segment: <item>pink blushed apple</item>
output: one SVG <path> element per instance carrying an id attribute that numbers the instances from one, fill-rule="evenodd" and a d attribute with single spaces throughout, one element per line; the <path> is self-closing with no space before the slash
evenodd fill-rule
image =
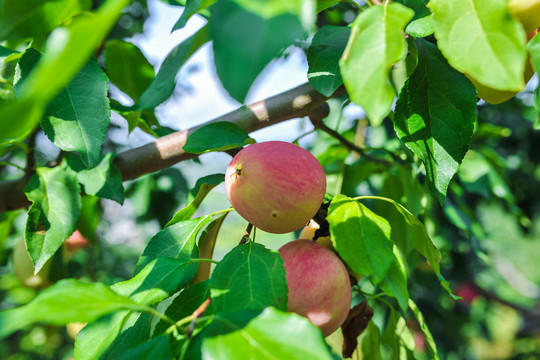
<path id="1" fill-rule="evenodd" d="M 307 317 L 313 324 L 320 328 L 324 336 L 328 336 L 338 329 L 346 319 L 350 309 L 352 300 L 351 284 L 347 270 L 342 261 L 330 250 L 323 246 L 318 244 L 311 240 L 299 239 L 286 244 L 278 250 L 283 260 L 286 273 L 286 279 L 288 287 L 288 301 L 287 305 L 288 311 Z"/>
<path id="2" fill-rule="evenodd" d="M 226 171 L 225 180 L 226 193 L 235 210 L 245 219 L 259 229 L 272 233 L 285 233 L 297 230 L 306 224 L 316 214 L 322 203 L 326 190 L 326 179 L 324 171 L 316 158 L 309 151 L 290 143 L 279 141 L 270 141 L 251 145 L 243 149 L 233 158 Z"/>

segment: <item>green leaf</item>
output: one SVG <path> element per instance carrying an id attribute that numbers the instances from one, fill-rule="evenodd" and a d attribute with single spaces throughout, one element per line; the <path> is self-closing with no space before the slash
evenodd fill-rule
<path id="1" fill-rule="evenodd" d="M 407 44 L 402 33 L 405 26 L 414 15 L 414 11 L 398 3 L 391 3 L 390 5 L 378 6 L 373 6 L 362 12 L 353 23 L 349 41 L 340 62 L 341 73 L 350 98 L 364 109 L 373 126 L 379 126 L 390 110 L 396 95 L 395 91 L 389 83 L 389 76 L 393 65 L 406 57 L 407 51 Z"/>
<path id="2" fill-rule="evenodd" d="M 444 202 L 448 185 L 458 168 L 469 147 L 473 131 L 473 125 L 476 118 L 476 96 L 474 87 L 463 75 L 450 67 L 435 45 L 420 39 L 415 42 L 418 50 L 418 65 L 401 90 L 396 106 L 394 121 L 395 130 L 403 142 L 421 159 L 424 164 L 430 187 L 441 204 Z"/>
<path id="3" fill-rule="evenodd" d="M 75 15 L 89 9 L 91 5 L 91 1 L 87 0 L 33 0 L 29 1 L 11 0 L 3 0 L 0 4 L 0 40 L 5 40 L 23 38 L 40 37 L 50 32 L 51 30 L 60 25 L 66 20 Z"/>
<path id="4" fill-rule="evenodd" d="M 222 313 L 194 339 L 195 343 L 187 354 L 186 358 L 197 359 L 197 352 L 202 352 L 203 359 L 282 359 L 299 360 L 308 359 L 312 360 L 333 359 L 331 354 L 319 330 L 305 318 L 293 313 L 285 313 L 270 307 L 259 313 L 246 310 L 230 313 Z"/>
<path id="5" fill-rule="evenodd" d="M 154 79 L 149 86 L 140 97 L 138 103 L 134 106 L 134 110 L 146 109 L 150 109 L 154 108 L 169 98 L 173 92 L 175 87 L 175 78 L 177 73 L 187 60 L 203 45 L 210 40 L 207 26 L 204 26 L 193 35 L 181 43 L 172 50 L 161 65 Z"/>
<path id="6" fill-rule="evenodd" d="M 336 4 L 340 2 L 340 0 L 318 0 L 316 4 L 316 13 L 319 13 Z"/>
<path id="7" fill-rule="evenodd" d="M 379 328 L 377 326 L 373 321 L 370 321 L 365 331 L 366 333 L 362 341 L 362 347 L 361 345 L 362 352 L 362 356 L 367 359 L 374 360 L 382 360 L 383 358 L 381 353 L 380 334 Z"/>
<path id="8" fill-rule="evenodd" d="M 174 320 L 179 320 L 191 315 L 210 295 L 209 279 L 191 286 L 181 291 L 179 294 L 166 309 L 165 315 Z M 171 325 L 170 323 L 164 320 L 162 320 L 156 324 L 153 335 L 165 332 Z M 212 312 L 207 309 L 204 315 L 208 315 Z"/>
<path id="9" fill-rule="evenodd" d="M 268 306 L 272 306 L 285 311 L 287 307 L 287 286 L 282 258 L 277 251 L 266 249 L 263 245 L 251 242 L 239 245 L 229 252 L 214 268 L 211 278 L 211 295 L 213 303 L 217 312 L 232 311 L 244 309 L 260 310 Z"/>
<path id="10" fill-rule="evenodd" d="M 79 72 L 67 86 L 46 108 L 45 116 L 41 123 L 42 128 L 49 139 L 60 148 L 65 151 L 75 151 L 80 155 L 83 162 L 87 167 L 91 168 L 97 165 L 100 157 L 101 148 L 110 120 L 110 114 L 109 101 L 107 96 L 108 88 L 108 80 L 95 58 L 92 58 Z"/>
<path id="11" fill-rule="evenodd" d="M 434 33 L 433 26 L 433 18 L 431 12 L 427 6 L 428 0 L 399 0 L 399 2 L 415 11 L 415 15 L 414 16 L 406 27 L 405 30 L 406 33 L 414 37 L 425 37 L 430 35 Z"/>
<path id="12" fill-rule="evenodd" d="M 187 205 L 176 213 L 170 221 L 165 225 L 167 227 L 181 221 L 190 219 L 195 213 L 206 196 L 213 188 L 224 181 L 224 174 L 213 174 L 198 179 L 194 187 L 188 195 L 187 201 Z"/>
<path id="13" fill-rule="evenodd" d="M 456 0 L 452 1 L 442 0 L 431 0 L 428 5 L 434 15 L 434 28 L 438 46 L 452 67 L 476 80 L 483 85 L 495 89 L 513 91 L 520 91 L 524 86 L 523 76 L 526 57 L 525 47 L 526 41 L 526 34 L 521 24 L 513 17 L 509 15 L 507 7 L 508 0 Z"/>
<path id="14" fill-rule="evenodd" d="M 6 337 L 15 331 L 22 329 L 30 324 L 35 323 L 58 325 L 64 325 L 70 322 L 88 322 L 115 311 L 126 309 L 138 311 L 145 310 L 145 308 L 126 297 L 118 295 L 107 286 L 101 283 L 84 283 L 74 279 L 66 279 L 60 281 L 42 292 L 28 304 L 20 307 L 6 310 L 0 312 L 0 338 Z"/>
<path id="15" fill-rule="evenodd" d="M 115 337 L 113 342 L 108 347 L 104 353 L 98 358 L 101 360 L 114 360 L 118 359 L 135 347 L 141 346 L 146 343 L 150 337 L 151 327 L 152 327 L 153 315 L 148 313 L 131 313 L 125 320 L 119 334 Z"/>
<path id="16" fill-rule="evenodd" d="M 527 50 L 530 55 L 531 60 L 534 66 L 534 69 L 540 69 L 540 36 L 536 35 L 527 43 Z M 540 92 L 538 86 L 534 93 L 535 105 L 537 116 L 536 126 L 540 125 Z"/>
<path id="17" fill-rule="evenodd" d="M 137 103 L 142 93 L 149 87 L 155 76 L 154 69 L 141 51 L 135 44 L 116 39 L 110 39 L 105 44 L 104 49 L 106 73 L 110 80 L 122 91 Z"/>
<path id="18" fill-rule="evenodd" d="M 415 343 L 414 336 L 408 327 L 404 318 L 399 315 L 397 311 L 392 310 L 387 320 L 385 329 L 382 336 L 383 344 L 389 347 L 392 352 L 391 357 L 393 359 L 405 360 L 414 359 L 412 351 L 415 349 Z"/>
<path id="19" fill-rule="evenodd" d="M 432 359 L 437 360 L 439 359 L 437 352 L 437 348 L 435 342 L 431 333 L 424 319 L 423 315 L 417 306 L 412 299 L 409 299 L 409 306 L 419 324 L 425 339 L 426 345 L 432 357 Z"/>
<path id="20" fill-rule="evenodd" d="M 161 335 L 139 345 L 135 347 L 127 349 L 127 351 L 120 356 L 115 359 L 121 360 L 144 359 L 164 359 L 162 360 L 172 359 L 171 352 L 169 345 L 169 335 Z"/>
<path id="21" fill-rule="evenodd" d="M 408 303 L 409 295 L 407 283 L 407 275 L 404 263 L 398 248 L 394 245 L 393 250 L 395 258 L 388 272 L 379 285 L 383 292 L 397 299 L 400 308 L 405 312 L 408 307 Z"/>
<path id="22" fill-rule="evenodd" d="M 151 239 L 139 260 L 135 272 L 138 272 L 154 259 L 160 257 L 165 257 L 189 260 L 198 256 L 198 250 L 196 246 L 196 238 L 201 229 L 208 224 L 213 218 L 208 215 L 191 220 L 186 220 L 172 225 L 160 231 Z"/>
<path id="23" fill-rule="evenodd" d="M 308 72 L 308 79 L 311 86 L 325 96 L 330 97 L 343 82 L 339 67 L 339 61 L 347 44 L 351 31 L 350 27 L 325 25 L 316 33 L 307 52 L 307 58 L 309 67 Z"/>
<path id="24" fill-rule="evenodd" d="M 209 24 L 213 41 L 214 59 L 217 73 L 224 87 L 233 98 L 242 103 L 245 99 L 249 89 L 255 79 L 267 64 L 284 48 L 292 44 L 295 40 L 305 38 L 305 32 L 299 19 L 295 14 L 288 12 L 289 3 L 293 4 L 298 2 L 268 1 L 264 7 L 261 2 L 239 1 L 245 8 L 230 0 L 221 0 L 212 6 L 212 20 Z"/>
<path id="25" fill-rule="evenodd" d="M 214 151 L 223 151 L 243 147 L 244 145 L 256 143 L 254 139 L 250 138 L 244 129 L 238 125 L 234 123 L 223 121 L 211 123 L 197 129 L 193 133 L 189 135 L 183 148 L 185 152 L 199 154 Z"/>
<path id="26" fill-rule="evenodd" d="M 45 263 L 60 247 L 64 241 L 75 231 L 81 208 L 80 188 L 73 171 L 64 166 L 59 166 L 54 168 L 38 167 L 34 176 L 25 187 L 25 193 L 32 204 L 28 212 L 25 233 L 25 240 L 30 257 L 35 267 L 36 274 Z"/>
<path id="27" fill-rule="evenodd" d="M 337 195 L 332 201 L 329 208 L 327 219 L 330 225 L 331 238 L 335 248 L 341 257 L 354 273 L 372 277 L 373 282 L 377 284 L 382 280 L 389 270 L 395 258 L 392 249 L 393 245 L 390 239 L 391 228 L 387 221 L 374 213 L 362 204 L 342 195 Z"/>
<path id="28" fill-rule="evenodd" d="M 172 32 L 173 32 L 184 27 L 189 19 L 195 14 L 198 13 L 204 17 L 209 17 L 209 11 L 206 9 L 217 1 L 215 0 L 187 0 L 183 11 L 180 17 L 173 27 Z"/>
<path id="29" fill-rule="evenodd" d="M 198 263 L 189 263 L 191 259 L 179 258 L 158 257 L 150 262 L 131 279 L 112 285 L 111 288 L 120 295 L 128 296 L 139 304 L 151 305 L 160 302 L 188 284 L 195 274 Z"/>
<path id="30" fill-rule="evenodd" d="M 69 166 L 75 171 L 77 171 L 77 179 L 84 187 L 85 193 L 89 195 L 93 195 L 115 201 L 122 205 L 125 197 L 122 182 L 122 176 L 118 168 L 112 164 L 116 154 L 112 153 L 107 153 L 99 162 L 96 166 L 90 169 L 84 168 L 82 163 L 78 162 L 78 159 L 73 156 L 66 156 Z"/>

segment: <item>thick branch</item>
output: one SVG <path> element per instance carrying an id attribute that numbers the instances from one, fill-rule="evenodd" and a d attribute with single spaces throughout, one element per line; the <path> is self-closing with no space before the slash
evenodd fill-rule
<path id="1" fill-rule="evenodd" d="M 168 167 L 182 161 L 196 157 L 197 155 L 184 152 L 182 148 L 190 134 L 197 129 L 212 122 L 225 121 L 236 123 L 249 133 L 290 119 L 307 116 L 326 102 L 328 98 L 315 91 L 308 83 L 269 98 L 238 109 L 229 113 L 187 130 L 179 131 L 157 139 L 153 142 L 118 154 L 115 160 L 115 165 L 119 168 L 124 180 L 128 180 L 137 178 L 144 174 L 154 172 Z M 28 179 L 24 178 L 16 180 L 0 183 L 0 212 L 21 208 L 30 205 L 23 191 Z M 344 88 L 339 88 L 333 96 L 344 94 Z"/>

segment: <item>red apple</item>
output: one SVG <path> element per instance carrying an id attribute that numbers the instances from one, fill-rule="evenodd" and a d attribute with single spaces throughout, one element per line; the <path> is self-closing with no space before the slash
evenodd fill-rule
<path id="1" fill-rule="evenodd" d="M 81 249 L 88 247 L 89 244 L 87 240 L 79 231 L 80 230 L 75 230 L 75 231 L 69 238 L 65 240 L 64 244 L 67 249 L 68 253 L 70 257 L 74 254 Z"/>
<path id="2" fill-rule="evenodd" d="M 299 239 L 286 244 L 278 250 L 284 262 L 287 284 L 289 289 L 287 306 L 288 310 L 306 317 L 315 325 L 320 328 L 324 336 L 328 336 L 338 329 L 346 319 L 350 309 L 352 300 L 351 285 L 348 272 L 342 261 L 329 249 L 311 240 Z"/>
<path id="3" fill-rule="evenodd" d="M 225 180 L 226 193 L 235 210 L 245 219 L 258 228 L 271 233 L 285 233 L 297 230 L 306 224 L 316 214 L 322 203 L 326 190 L 326 179 L 324 171 L 316 158 L 309 151 L 290 143 L 279 141 L 270 141 L 251 145 L 243 149 L 233 158 L 226 171 Z"/>

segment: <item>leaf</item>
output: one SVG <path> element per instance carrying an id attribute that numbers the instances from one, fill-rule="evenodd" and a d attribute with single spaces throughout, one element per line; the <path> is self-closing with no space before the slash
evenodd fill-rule
<path id="1" fill-rule="evenodd" d="M 198 256 L 198 250 L 196 246 L 196 238 L 201 229 L 208 224 L 213 219 L 209 215 L 191 220 L 186 220 L 172 225 L 160 231 L 151 239 L 139 260 L 136 267 L 135 273 L 138 272 L 154 259 L 160 257 L 165 257 L 189 260 Z"/>
<path id="2" fill-rule="evenodd" d="M 493 89 L 513 91 L 520 91 L 524 86 L 523 76 L 526 57 L 525 47 L 526 41 L 526 34 L 520 23 L 508 13 L 507 0 L 457 0 L 453 1 L 439 0 L 431 0 L 428 5 L 434 15 L 433 20 L 435 35 L 439 48 L 452 67 L 476 80 L 483 85 Z"/>
<path id="3" fill-rule="evenodd" d="M 362 352 L 362 356 L 367 359 L 374 360 L 382 360 L 383 358 L 381 353 L 380 334 L 379 328 L 377 326 L 373 321 L 370 321 L 367 328 L 366 334 L 363 339 L 361 348 Z"/>
<path id="4" fill-rule="evenodd" d="M 212 259 L 217 240 L 218 235 L 222 225 L 228 213 L 225 213 L 210 223 L 203 231 L 199 239 L 198 246 L 200 253 L 199 257 L 203 259 Z M 201 262 L 193 279 L 191 283 L 195 283 L 209 279 L 211 270 L 211 262 Z"/>
<path id="5" fill-rule="evenodd" d="M 56 27 L 60 25 L 67 19 L 90 8 L 91 2 L 87 0 L 57 0 L 53 1 L 47 0 L 19 1 L 21 0 L 3 0 L 0 4 L 0 39 L 5 40 L 38 37 L 48 33 Z"/>
<path id="6" fill-rule="evenodd" d="M 59 166 L 54 168 L 38 167 L 34 176 L 27 185 L 24 191 L 32 204 L 28 211 L 25 233 L 25 240 L 30 257 L 35 267 L 34 273 L 37 273 L 49 258 L 59 249 L 62 244 L 76 229 L 76 225 L 81 209 L 80 188 L 73 172 L 64 166 Z"/>
<path id="7" fill-rule="evenodd" d="M 180 17 L 173 27 L 171 33 L 175 31 L 184 27 L 189 19 L 195 14 L 198 13 L 205 17 L 209 17 L 209 11 L 206 9 L 217 1 L 215 0 L 186 0 L 185 6 L 183 11 Z"/>
<path id="8" fill-rule="evenodd" d="M 406 360 L 415 358 L 412 353 L 415 347 L 415 341 L 412 333 L 407 326 L 405 319 L 399 315 L 397 311 L 392 310 L 389 315 L 384 332 L 382 336 L 383 344 L 389 347 L 393 353 L 391 359 L 402 359 Z"/>
<path id="9" fill-rule="evenodd" d="M 266 249 L 263 245 L 251 242 L 239 245 L 229 252 L 214 268 L 211 278 L 211 295 L 214 306 L 217 312 L 229 312 L 244 309 L 260 310 L 268 306 L 273 306 L 282 310 L 287 310 L 287 286 L 282 258 L 277 251 Z"/>
<path id="10" fill-rule="evenodd" d="M 389 270 L 394 260 L 393 245 L 390 239 L 391 228 L 387 221 L 375 214 L 362 204 L 342 195 L 336 195 L 329 206 L 327 219 L 330 225 L 331 238 L 335 248 L 341 257 L 354 273 L 367 276 L 372 276 L 372 280 L 376 284 L 382 280 Z"/>
<path id="11" fill-rule="evenodd" d="M 109 101 L 107 96 L 108 86 L 108 80 L 98 64 L 96 59 L 92 58 L 81 70 L 60 94 L 47 106 L 41 126 L 49 139 L 60 148 L 65 151 L 74 151 L 78 153 L 85 165 L 91 168 L 98 164 L 101 148 L 110 120 L 110 114 Z"/>
<path id="12" fill-rule="evenodd" d="M 284 48 L 290 45 L 296 40 L 306 37 L 299 18 L 294 14 L 287 11 L 290 2 L 292 7 L 297 2 L 269 1 L 265 7 L 262 2 L 221 0 L 212 6 L 212 20 L 209 25 L 213 42 L 214 58 L 217 74 L 222 84 L 232 98 L 243 103 L 250 87 L 255 79 L 267 64 Z M 276 9 L 272 5 L 276 3 Z M 242 4 L 243 8 L 238 3 Z"/>
<path id="13" fill-rule="evenodd" d="M 340 62 L 341 73 L 350 98 L 364 109 L 372 125 L 379 126 L 390 110 L 396 94 L 389 82 L 389 77 L 392 65 L 405 58 L 407 51 L 406 42 L 402 33 L 405 26 L 414 15 L 414 11 L 398 3 L 391 3 L 390 5 L 378 6 L 373 6 L 362 12 L 353 23 L 349 41 Z"/>
<path id="14" fill-rule="evenodd" d="M 187 205 L 176 213 L 170 221 L 165 225 L 167 227 L 181 221 L 190 219 L 195 213 L 206 196 L 213 188 L 224 181 L 224 174 L 211 174 L 198 179 L 194 187 L 188 195 L 187 201 Z"/>
<path id="15" fill-rule="evenodd" d="M 254 139 L 250 138 L 244 129 L 238 125 L 234 123 L 223 121 L 211 123 L 197 129 L 193 133 L 189 135 L 183 148 L 185 152 L 199 154 L 214 151 L 223 151 L 243 147 L 244 145 L 256 143 Z"/>
<path id="16" fill-rule="evenodd" d="M 540 36 L 536 35 L 528 42 L 527 46 L 527 50 L 530 55 L 530 57 L 535 69 L 540 70 Z M 538 126 L 540 123 L 540 93 L 537 86 L 537 88 L 534 93 L 535 105 L 537 116 L 537 120 L 535 126 Z"/>
<path id="17" fill-rule="evenodd" d="M 144 359 L 161 359 L 165 360 L 168 359 L 172 359 L 171 353 L 169 345 L 169 335 L 161 335 L 139 345 L 132 348 L 128 348 L 122 355 L 115 359 L 121 360 Z"/>
<path id="18" fill-rule="evenodd" d="M 397 299 L 399 306 L 403 311 L 407 311 L 409 295 L 407 283 L 407 275 L 404 263 L 398 248 L 394 245 L 393 250 L 395 258 L 388 272 L 379 285 L 383 292 Z"/>
<path id="19" fill-rule="evenodd" d="M 179 258 L 158 257 L 150 262 L 131 279 L 115 284 L 111 286 L 112 290 L 123 296 L 128 296 L 138 303 L 149 305 L 155 304 L 165 299 L 180 289 L 186 286 L 193 277 L 197 269 L 197 263 L 189 263 L 191 259 Z"/>
<path id="20" fill-rule="evenodd" d="M 152 324 L 153 315 L 146 313 L 131 313 L 125 320 L 119 334 L 115 337 L 113 342 L 109 345 L 104 353 L 100 356 L 100 360 L 115 360 L 121 357 L 132 349 L 141 346 L 149 341 Z"/>
<path id="21" fill-rule="evenodd" d="M 319 13 L 336 4 L 340 2 L 340 0 L 318 0 L 316 6 L 316 13 Z"/>
<path id="22" fill-rule="evenodd" d="M 125 198 L 123 185 L 122 184 L 122 176 L 118 168 L 112 164 L 116 154 L 112 153 L 107 153 L 99 162 L 96 166 L 90 169 L 84 168 L 82 163 L 78 163 L 78 159 L 72 156 L 66 156 L 69 166 L 75 171 L 77 171 L 77 179 L 84 187 L 85 193 L 89 195 L 93 195 L 115 201 L 122 205 Z"/>
<path id="23" fill-rule="evenodd" d="M 311 86 L 325 96 L 330 97 L 343 82 L 339 67 L 339 61 L 347 44 L 351 32 L 350 27 L 325 25 L 316 33 L 307 52 L 307 58 L 309 67 L 308 72 L 308 79 Z"/>
<path id="24" fill-rule="evenodd" d="M 440 53 L 435 45 L 421 39 L 416 41 L 418 52 L 418 65 L 401 90 L 396 106 L 394 120 L 394 128 L 401 139 L 424 163 L 430 187 L 441 204 L 444 202 L 448 185 L 458 168 L 469 147 L 473 131 L 473 127 L 476 117 L 476 99 L 475 90 L 471 83 L 461 74 L 450 67 Z"/>
<path id="25" fill-rule="evenodd" d="M 293 313 L 285 313 L 270 307 L 259 313 L 247 310 L 243 310 L 231 313 L 221 313 L 194 339 L 195 343 L 185 358 L 196 359 L 197 350 L 201 352 L 204 359 L 280 359 L 300 360 L 307 359 L 313 360 L 334 359 L 331 354 L 319 330 L 305 318 Z"/>
<path id="26" fill-rule="evenodd" d="M 208 27 L 204 26 L 193 35 L 181 43 L 172 50 L 161 65 L 155 77 L 147 89 L 141 95 L 137 104 L 135 104 L 132 110 L 150 109 L 154 108 L 169 98 L 173 92 L 175 87 L 175 78 L 177 73 L 187 60 L 201 47 L 210 40 L 208 32 Z"/>
<path id="27" fill-rule="evenodd" d="M 26 305 L 11 309 L 0 311 L 0 338 L 4 338 L 14 332 L 34 323 L 57 325 L 64 325 L 70 322 L 88 322 L 115 311 L 126 309 L 141 311 L 147 309 L 128 298 L 114 292 L 107 286 L 101 283 L 84 283 L 74 279 L 64 279 L 39 294 L 36 298 Z"/>
<path id="28" fill-rule="evenodd" d="M 123 92 L 136 102 L 138 101 L 141 95 L 149 86 L 155 77 L 154 68 L 148 61 L 142 52 L 135 44 L 121 40 L 115 39 L 110 39 L 105 44 L 104 49 L 106 73 L 110 80 Z"/>
<path id="29" fill-rule="evenodd" d="M 417 306 L 412 299 L 409 299 L 409 307 L 413 313 L 420 326 L 425 338 L 425 342 L 428 349 L 432 357 L 432 359 L 437 360 L 439 359 L 437 352 L 437 348 L 435 342 L 431 333 L 426 323 L 422 314 Z"/>
<path id="30" fill-rule="evenodd" d="M 406 33 L 414 37 L 425 37 L 430 35 L 434 33 L 433 26 L 433 17 L 430 10 L 427 6 L 428 0 L 400 0 L 399 2 L 415 11 L 415 15 L 414 16 L 406 27 L 405 30 Z"/>
<path id="31" fill-rule="evenodd" d="M 165 315 L 174 320 L 179 320 L 191 315 L 210 295 L 210 291 L 209 280 L 207 280 L 193 285 L 181 291 L 179 294 L 166 309 Z M 165 332 L 171 325 L 170 323 L 162 320 L 156 324 L 154 331 L 154 335 Z M 207 315 L 210 313 L 207 309 L 204 314 Z"/>

